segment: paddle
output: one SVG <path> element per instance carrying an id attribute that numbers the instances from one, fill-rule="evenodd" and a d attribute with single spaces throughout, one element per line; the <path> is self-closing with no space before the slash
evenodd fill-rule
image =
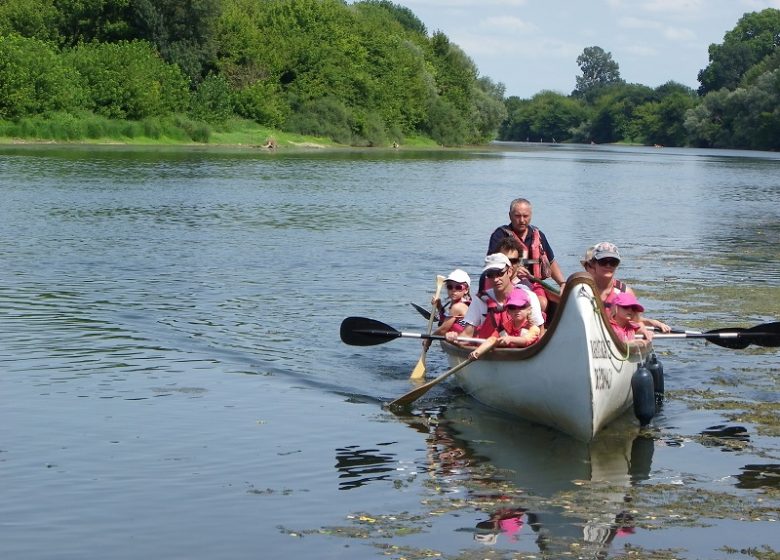
<path id="1" fill-rule="evenodd" d="M 532 281 L 540 284 L 547 288 L 551 292 L 555 294 L 560 295 L 560 286 L 554 286 L 547 282 L 534 276 L 529 275 L 528 278 Z"/>
<path id="2" fill-rule="evenodd" d="M 430 312 L 421 306 L 417 304 L 413 303 L 410 302 L 410 306 L 411 304 L 418 312 L 422 316 L 427 320 L 429 320 L 431 316 L 431 312 Z"/>
<path id="3" fill-rule="evenodd" d="M 445 379 L 468 365 L 476 360 L 470 356 L 462 362 L 430 381 L 399 397 L 387 405 L 389 407 L 397 407 L 406 405 L 416 400 L 429 391 L 433 387 Z M 483 355 L 493 349 L 498 341 L 498 339 L 493 339 L 490 344 L 482 348 Z"/>
<path id="4" fill-rule="evenodd" d="M 347 317 L 342 321 L 340 329 L 340 337 L 343 342 L 350 345 L 363 346 L 378 345 L 399 338 L 413 338 L 433 340 L 443 340 L 447 338 L 442 335 L 433 335 L 399 331 L 384 323 L 373 319 L 361 317 Z M 456 342 L 465 343 L 482 343 L 486 339 L 465 337 L 458 337 Z"/>
<path id="5" fill-rule="evenodd" d="M 694 332 L 690 331 L 665 333 L 658 333 L 653 335 L 653 340 L 662 339 L 703 338 L 714 344 L 731 349 L 744 349 L 753 344 L 764 347 L 780 347 L 780 322 L 771 322 L 748 328 L 724 328 L 703 332 Z"/>
<path id="6" fill-rule="evenodd" d="M 425 361 L 429 344 L 424 344 L 423 346 L 421 355 L 417 363 L 410 376 L 410 379 L 416 380 L 424 378 L 426 371 L 426 366 Z M 441 290 L 446 278 L 440 275 L 437 275 L 436 280 L 436 288 L 434 298 L 434 300 L 439 299 Z M 431 335 L 432 327 L 436 306 L 434 302 L 429 319 L 428 320 L 426 334 Z"/>

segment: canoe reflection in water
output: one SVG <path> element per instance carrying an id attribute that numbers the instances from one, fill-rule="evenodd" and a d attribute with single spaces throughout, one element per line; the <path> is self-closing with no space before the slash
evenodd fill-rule
<path id="1" fill-rule="evenodd" d="M 443 493 L 467 493 L 466 501 L 485 515 L 472 528 L 474 540 L 483 544 L 512 548 L 520 540 L 533 539 L 540 552 L 555 554 L 568 552 L 573 544 L 582 558 L 600 558 L 606 556 L 611 542 L 617 537 L 630 536 L 635 531 L 629 493 L 630 486 L 649 477 L 655 440 L 645 436 L 629 421 L 615 423 L 589 443 L 581 442 L 552 429 L 524 422 L 490 410 L 464 397 L 455 400 L 448 407 L 427 411 L 414 419 L 405 417 L 412 427 L 427 434 L 429 473 Z"/>

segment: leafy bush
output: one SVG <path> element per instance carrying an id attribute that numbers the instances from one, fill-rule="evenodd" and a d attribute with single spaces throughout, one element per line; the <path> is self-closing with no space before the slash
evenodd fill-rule
<path id="1" fill-rule="evenodd" d="M 151 44 L 144 41 L 122 42 L 115 43 L 93 43 L 79 45 L 67 54 L 67 58 L 84 77 L 88 94 L 87 108 L 106 117 L 139 120 L 148 117 L 187 111 L 189 103 L 189 93 L 187 79 L 178 67 L 164 62 Z"/>
<path id="2" fill-rule="evenodd" d="M 5 37 L 0 36 L 0 118 L 13 119 L 53 111 L 64 111 L 75 109 L 82 101 L 84 92 L 80 84 L 80 78 L 77 72 L 71 67 L 47 44 L 41 40 L 12 35 Z"/>
<path id="3" fill-rule="evenodd" d="M 353 119 L 350 111 L 342 101 L 334 97 L 325 97 L 315 100 L 307 101 L 298 106 L 286 123 L 286 128 L 292 132 L 329 137 L 336 142 L 350 145 L 353 141 Z"/>
<path id="4" fill-rule="evenodd" d="M 284 121 L 289 110 L 280 91 L 278 84 L 269 80 L 259 80 L 233 93 L 234 110 L 237 115 L 254 121 L 262 125 L 270 127 L 279 127 Z"/>
<path id="5" fill-rule="evenodd" d="M 232 108 L 231 92 L 228 82 L 223 76 L 217 75 L 209 75 L 199 86 L 192 96 L 189 114 L 195 119 L 211 123 L 223 123 L 233 115 Z"/>

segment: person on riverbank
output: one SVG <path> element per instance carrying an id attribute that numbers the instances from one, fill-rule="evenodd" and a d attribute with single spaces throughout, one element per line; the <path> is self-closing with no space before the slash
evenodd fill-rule
<path id="1" fill-rule="evenodd" d="M 641 320 L 641 313 L 644 312 L 644 308 L 633 294 L 626 292 L 622 292 L 615 297 L 609 310 L 610 316 L 610 325 L 617 336 L 629 345 L 642 348 L 648 345 L 652 340 L 653 335 L 651 331 L 647 330 Z M 637 338 L 637 334 L 644 338 Z"/>
<path id="2" fill-rule="evenodd" d="M 470 277 L 466 272 L 460 269 L 455 269 L 446 277 L 445 286 L 447 290 L 448 298 L 443 304 L 440 298 L 435 298 L 432 303 L 437 307 L 439 319 L 438 327 L 432 334 L 441 335 L 451 331 L 458 333 L 462 332 L 465 326 L 463 320 L 471 302 L 470 287 Z"/>
<path id="3" fill-rule="evenodd" d="M 515 237 L 521 246 L 522 269 L 520 273 L 526 276 L 530 275 L 541 280 L 551 278 L 560 285 L 564 285 L 565 279 L 545 234 L 539 229 L 531 225 L 532 213 L 531 203 L 526 198 L 517 198 L 510 203 L 509 217 L 510 223 L 495 229 L 490 238 L 488 250 L 488 254 L 493 254 L 497 252 L 499 242 L 506 237 Z"/>
<path id="4" fill-rule="evenodd" d="M 513 268 L 512 275 L 512 280 L 515 286 L 527 290 L 531 296 L 531 304 L 534 311 L 533 316 L 535 324 L 542 326 L 544 322 L 544 315 L 548 302 L 545 291 L 541 284 L 530 279 L 525 268 L 521 265 L 521 258 L 522 248 L 520 244 L 514 236 L 507 236 L 500 240 L 497 247 L 497 252 L 502 253 L 507 256 Z"/>
<path id="5" fill-rule="evenodd" d="M 622 260 L 617 246 L 610 242 L 601 242 L 588 248 L 581 263 L 586 271 L 590 274 L 596 285 L 597 295 L 608 311 L 614 303 L 614 300 L 621 294 L 625 293 L 635 296 L 633 290 L 623 282 L 617 279 L 615 274 Z M 641 321 L 644 325 L 655 328 L 663 332 L 668 332 L 672 329 L 666 324 L 659 320 L 641 317 Z"/>
<path id="6" fill-rule="evenodd" d="M 470 353 L 470 357 L 476 361 L 488 348 L 492 348 L 494 344 L 498 347 L 513 348 L 521 348 L 529 346 L 537 341 L 541 334 L 541 329 L 530 321 L 531 308 L 529 295 L 522 289 L 515 288 L 507 298 L 505 306 L 506 311 L 499 325 L 494 325 L 493 331 L 479 347 Z"/>

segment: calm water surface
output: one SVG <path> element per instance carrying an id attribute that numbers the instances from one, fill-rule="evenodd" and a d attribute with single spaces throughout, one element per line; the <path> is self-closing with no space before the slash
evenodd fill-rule
<path id="1" fill-rule="evenodd" d="M 552 431 L 499 416 L 445 385 L 429 393 L 406 417 L 388 413 L 381 404 L 411 389 L 407 378 L 419 357 L 420 345 L 407 339 L 365 348 L 347 347 L 337 337 L 342 318 L 361 314 L 413 332 L 426 326 L 408 302 L 428 303 L 436 276 L 461 266 L 476 276 L 492 228 L 507 222 L 508 201 L 521 195 L 534 201 L 534 222 L 546 232 L 566 273 L 576 272 L 585 247 L 603 239 L 616 242 L 625 257 L 619 275 L 634 285 L 652 315 L 683 327 L 748 326 L 780 318 L 780 156 L 768 153 L 576 146 L 502 145 L 487 150 L 446 152 L 260 154 L 246 151 L 0 146 L 0 557 L 13 559 L 260 558 L 456 558 L 610 558 L 633 548 L 687 558 L 747 558 L 780 550 L 779 357 L 776 349 L 729 350 L 694 340 L 668 340 L 656 345 L 667 372 L 665 406 L 648 430 L 639 434 L 630 418 L 621 419 L 589 448 Z M 447 369 L 436 347 L 427 354 L 430 372 Z"/>

